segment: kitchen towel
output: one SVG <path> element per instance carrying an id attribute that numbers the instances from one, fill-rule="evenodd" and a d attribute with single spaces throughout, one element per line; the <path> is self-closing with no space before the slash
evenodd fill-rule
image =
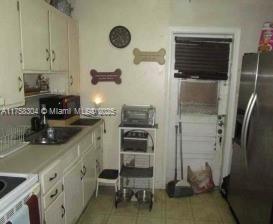
<path id="1" fill-rule="evenodd" d="M 28 206 L 24 204 L 21 209 L 14 214 L 9 220 L 12 224 L 30 224 L 29 214 L 29 210 Z"/>
<path id="2" fill-rule="evenodd" d="M 39 206 L 39 204 L 38 199 L 36 195 L 32 195 L 26 203 L 27 207 L 28 205 L 29 211 L 30 224 L 40 224 Z"/>

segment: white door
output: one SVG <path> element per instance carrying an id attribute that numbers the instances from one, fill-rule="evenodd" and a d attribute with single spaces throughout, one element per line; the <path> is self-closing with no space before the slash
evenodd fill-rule
<path id="1" fill-rule="evenodd" d="M 83 183 L 83 206 L 85 207 L 90 199 L 95 190 L 96 184 L 96 161 L 95 150 L 94 148 L 90 148 L 83 157 L 83 171 L 85 175 L 84 174 Z"/>
<path id="2" fill-rule="evenodd" d="M 19 106 L 24 105 L 24 92 L 23 79 L 22 66 L 20 60 L 21 47 L 20 38 L 20 26 L 19 7 L 16 0 L 0 0 L 0 25 L 1 29 L 0 42 L 0 59 L 1 63 L 0 70 L 0 88 L 0 106 L 5 103 L 5 106 L 11 107 L 12 106 Z"/>
<path id="3" fill-rule="evenodd" d="M 78 24 L 75 20 L 71 19 L 69 19 L 68 26 L 68 31 L 69 51 L 69 94 L 73 94 L 75 95 L 79 94 L 80 76 L 80 71 L 79 52 L 79 33 Z"/>
<path id="4" fill-rule="evenodd" d="M 83 208 L 82 184 L 81 178 L 82 176 L 81 172 L 82 166 L 81 161 L 79 161 L 72 167 L 68 170 L 64 176 L 64 197 L 66 212 L 65 219 L 66 217 L 66 224 L 70 224 L 75 223 L 78 218 L 80 215 Z"/>
<path id="5" fill-rule="evenodd" d="M 65 224 L 65 217 L 66 211 L 64 205 L 64 197 L 63 192 L 48 208 L 45 212 L 45 223 L 48 224 Z"/>
<path id="6" fill-rule="evenodd" d="M 26 71 L 46 71 L 50 70 L 50 58 L 49 35 L 49 10 L 48 5 L 44 1 L 34 0 L 22 0 L 21 3 L 21 10 L 20 8 L 21 16 L 21 22 L 23 61 L 23 69 Z"/>
<path id="7" fill-rule="evenodd" d="M 50 9 L 50 35 L 51 57 L 51 70 L 54 71 L 68 71 L 68 22 L 67 17 L 60 12 L 54 9 Z"/>

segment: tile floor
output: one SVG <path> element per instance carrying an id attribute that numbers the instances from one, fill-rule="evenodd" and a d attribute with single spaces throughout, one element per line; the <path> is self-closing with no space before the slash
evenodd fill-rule
<path id="1" fill-rule="evenodd" d="M 114 207 L 112 194 L 107 193 L 101 194 L 96 198 L 92 198 L 85 211 L 80 218 L 78 224 L 234 224 L 236 223 L 233 218 L 226 203 L 218 191 L 214 191 L 214 192 L 191 197 L 178 199 L 170 198 L 167 195 L 164 190 L 157 190 L 155 196 L 154 207 L 150 213 L 147 208 L 142 206 L 140 207 L 134 202 L 119 204 L 117 209 Z"/>

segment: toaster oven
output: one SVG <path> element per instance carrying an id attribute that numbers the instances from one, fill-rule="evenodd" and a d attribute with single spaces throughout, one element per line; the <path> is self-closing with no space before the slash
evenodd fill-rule
<path id="1" fill-rule="evenodd" d="M 123 141 L 123 150 L 126 151 L 143 152 L 147 152 L 148 142 L 148 132 L 147 132 L 143 130 L 130 130 L 124 134 Z"/>
<path id="2" fill-rule="evenodd" d="M 151 105 L 133 105 L 131 106 L 127 105 L 123 105 L 121 112 L 121 125 L 125 126 L 140 127 L 153 127 L 155 124 L 156 108 Z"/>

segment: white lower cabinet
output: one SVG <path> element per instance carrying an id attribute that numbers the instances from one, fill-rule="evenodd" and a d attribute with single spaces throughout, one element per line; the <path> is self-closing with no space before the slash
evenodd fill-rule
<path id="1" fill-rule="evenodd" d="M 65 224 L 65 215 L 66 213 L 64 205 L 64 197 L 63 193 L 46 209 L 45 214 L 45 223 L 48 224 Z"/>
<path id="2" fill-rule="evenodd" d="M 83 169 L 84 176 L 82 180 L 83 186 L 82 184 L 83 190 L 83 207 L 85 207 L 90 199 L 95 190 L 96 184 L 96 152 L 94 148 L 92 148 L 88 150 L 83 157 L 82 161 Z"/>
<path id="3" fill-rule="evenodd" d="M 98 161 L 102 161 L 102 147 L 96 148 L 94 142 L 94 132 L 98 133 L 102 130 L 100 126 L 93 131 L 92 131 L 79 140 L 75 145 L 68 149 L 64 155 L 58 159 L 54 161 L 39 174 L 41 182 L 42 193 L 41 198 L 42 217 L 45 224 L 75 224 L 95 191 L 96 186 Z"/>
<path id="4" fill-rule="evenodd" d="M 66 213 L 65 216 L 66 224 L 72 224 L 76 223 L 77 219 L 78 219 L 83 209 L 82 182 L 81 177 L 82 179 L 82 165 L 81 161 L 79 161 L 74 165 L 65 173 L 63 178 L 64 188 L 64 197 Z"/>

